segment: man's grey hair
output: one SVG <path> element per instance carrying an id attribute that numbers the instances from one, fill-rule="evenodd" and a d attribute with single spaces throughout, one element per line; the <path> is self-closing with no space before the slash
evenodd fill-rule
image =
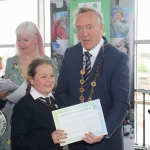
<path id="1" fill-rule="evenodd" d="M 95 9 L 92 7 L 82 7 L 78 8 L 74 11 L 73 16 L 74 18 L 73 25 L 76 30 L 76 20 L 79 14 L 85 13 L 91 11 L 95 13 L 98 18 L 98 21 L 99 25 L 104 25 L 103 14 L 99 12 Z"/>

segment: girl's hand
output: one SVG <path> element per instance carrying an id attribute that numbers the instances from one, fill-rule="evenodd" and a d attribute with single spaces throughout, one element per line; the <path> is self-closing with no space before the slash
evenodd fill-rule
<path id="1" fill-rule="evenodd" d="M 0 92 L 0 98 L 5 98 L 7 94 L 8 91 L 6 90 L 2 92 Z"/>
<path id="2" fill-rule="evenodd" d="M 64 133 L 64 130 L 57 130 L 53 132 L 52 131 L 51 137 L 52 135 L 53 142 L 56 144 L 61 143 L 65 143 L 65 140 L 63 140 L 67 138 L 67 133 Z"/>

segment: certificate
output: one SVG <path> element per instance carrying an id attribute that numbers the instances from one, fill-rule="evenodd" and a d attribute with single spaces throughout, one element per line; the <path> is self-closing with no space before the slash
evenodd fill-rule
<path id="1" fill-rule="evenodd" d="M 52 111 L 53 118 L 55 123 L 56 129 L 60 129 L 64 130 L 67 134 L 67 139 L 64 140 L 67 142 L 60 144 L 61 146 L 65 145 L 82 140 L 83 137 L 85 137 L 84 134 L 87 133 L 92 132 L 95 136 L 106 135 L 107 133 L 107 131 L 105 122 L 101 106 L 100 101 L 99 99 L 88 102 L 82 103 L 68 107 Z"/>
<path id="2" fill-rule="evenodd" d="M 0 78 L 0 92 L 7 90 L 9 91 L 14 90 L 15 90 L 20 86 L 15 84 L 9 79 L 6 79 Z"/>
<path id="3" fill-rule="evenodd" d="M 6 97 L 8 100 L 14 103 L 16 103 L 26 94 L 27 82 L 25 81 L 19 86 L 20 87 L 11 94 Z"/>

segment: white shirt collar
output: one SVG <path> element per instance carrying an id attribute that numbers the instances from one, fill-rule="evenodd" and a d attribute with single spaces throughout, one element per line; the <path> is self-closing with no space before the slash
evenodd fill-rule
<path id="1" fill-rule="evenodd" d="M 54 98 L 53 94 L 50 92 L 46 97 L 41 94 L 37 91 L 35 90 L 33 86 L 31 86 L 30 94 L 31 94 L 34 100 L 38 99 L 39 97 L 43 97 L 44 98 L 52 96 Z"/>
<path id="2" fill-rule="evenodd" d="M 90 54 L 96 58 L 100 50 L 100 49 L 102 46 L 104 42 L 103 38 L 101 36 L 101 39 L 98 45 L 94 48 L 87 52 L 91 53 Z M 83 46 L 83 55 L 85 51 L 87 51 Z"/>

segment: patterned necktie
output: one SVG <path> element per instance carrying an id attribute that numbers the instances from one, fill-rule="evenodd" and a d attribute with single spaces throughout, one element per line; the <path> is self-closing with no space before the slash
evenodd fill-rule
<path id="1" fill-rule="evenodd" d="M 89 75 L 89 74 L 91 70 L 91 63 L 90 58 L 92 55 L 87 51 L 85 52 L 84 53 L 86 57 L 86 61 L 85 70 L 84 80 L 85 82 L 83 86 L 84 86 L 85 89 L 87 82 Z"/>
<path id="2" fill-rule="evenodd" d="M 51 95 L 50 98 L 51 104 L 53 104 L 54 103 L 54 99 Z"/>
<path id="3" fill-rule="evenodd" d="M 40 99 L 46 101 L 47 104 L 51 105 L 51 101 L 49 97 L 43 98 L 44 97 L 40 97 Z"/>

